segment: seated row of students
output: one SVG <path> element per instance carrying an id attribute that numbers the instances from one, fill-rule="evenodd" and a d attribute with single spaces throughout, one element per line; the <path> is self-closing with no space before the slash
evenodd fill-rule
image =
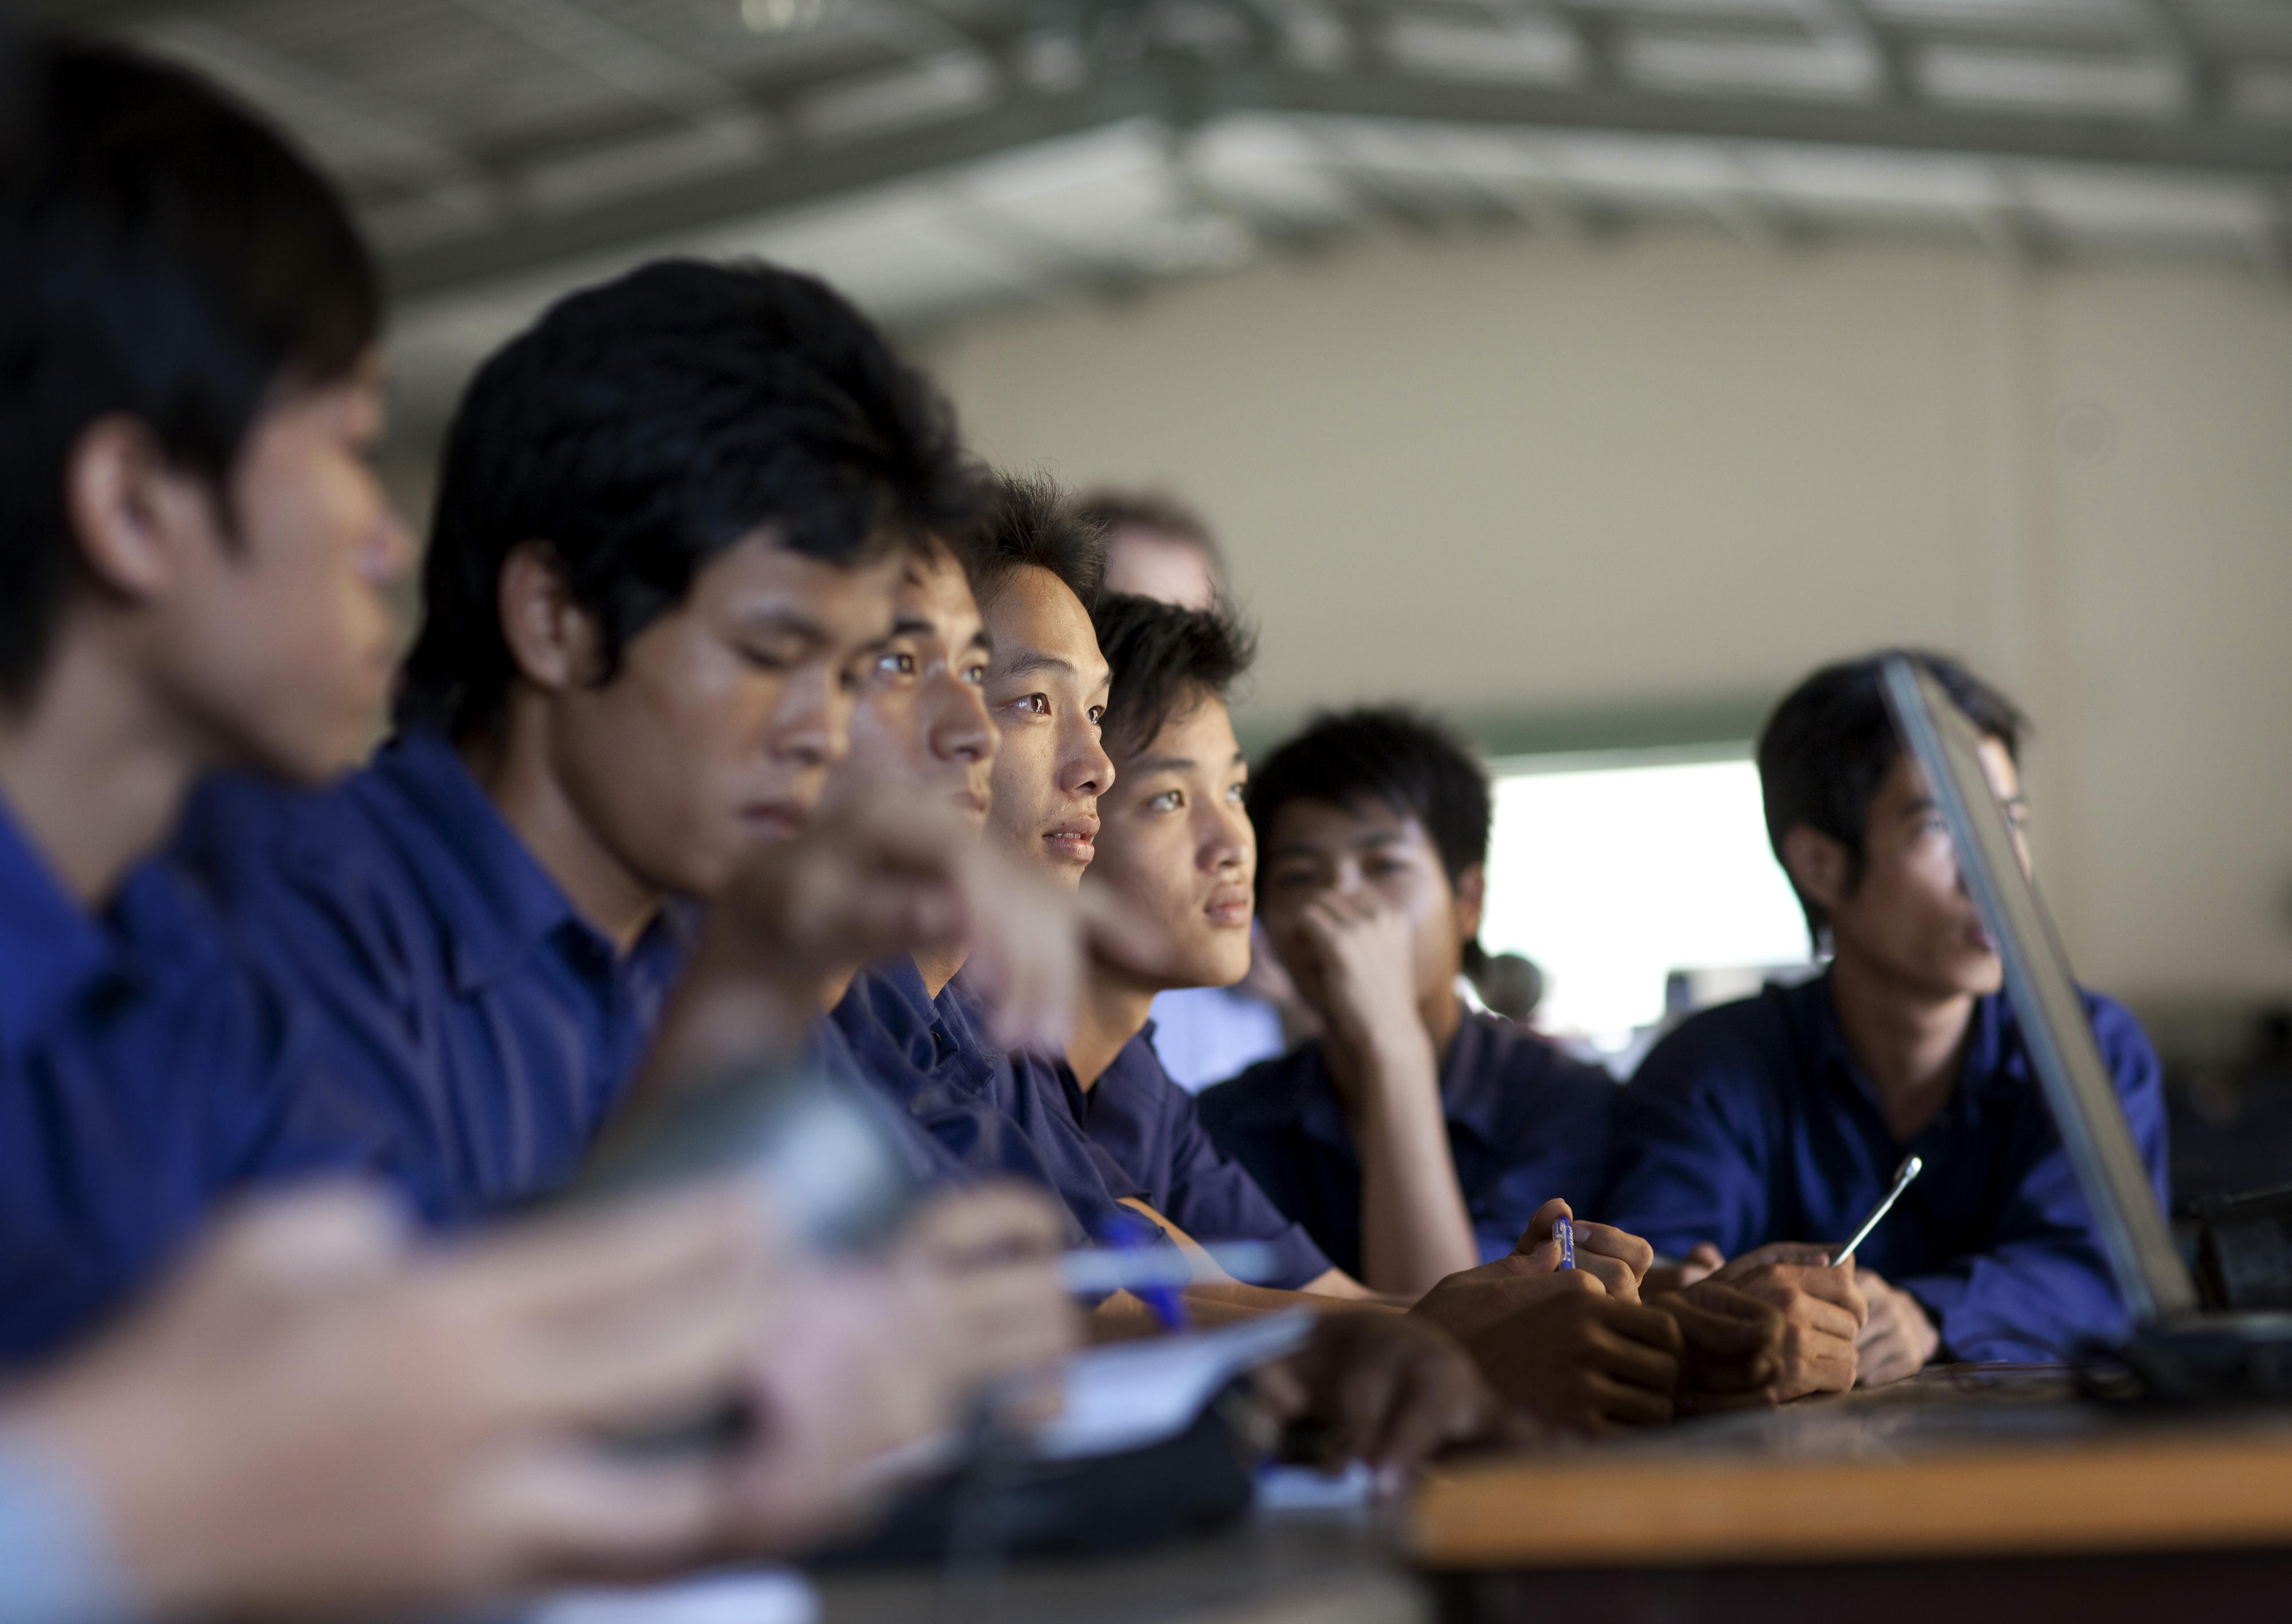
<path id="1" fill-rule="evenodd" d="M 801 1541 L 861 1498 L 862 1465 L 1071 1344 L 1052 1252 L 1116 1203 L 1098 1153 L 986 1041 L 1059 1034 L 1075 1001 L 1083 907 L 1028 865 L 1079 868 L 1095 782 L 1068 777 L 1073 720 L 1021 693 L 992 793 L 1029 831 L 1001 857 L 958 818 L 868 775 L 835 787 L 863 694 L 876 699 L 875 762 L 922 753 L 893 602 L 971 529 L 974 485 L 939 399 L 843 301 L 812 281 L 763 268 L 659 265 L 567 302 L 488 367 L 457 417 L 398 739 L 367 770 L 311 794 L 351 759 L 390 675 L 387 593 L 411 552 L 365 460 L 380 428 L 375 274 L 336 198 L 267 131 L 188 76 L 108 49 L 44 50 L 36 138 L 8 171 L 0 238 L 7 465 L 0 757 L 0 1351 L 12 1367 L 0 1512 L 15 1606 L 290 1606 L 466 1593 L 554 1570 L 649 1564 Z M 855 1082 L 906 1103 L 916 1169 L 951 1186 L 881 1262 L 822 1269 L 735 1187 L 545 1222 L 450 1253 L 410 1244 L 371 1194 L 306 1194 L 202 1240 L 227 1200 L 321 1171 L 377 1176 L 433 1223 L 476 1224 L 565 1183 L 625 1096 L 730 1054 L 829 1041 L 821 988 L 900 953 L 982 974 L 932 1037 L 986 1066 L 903 1095 L 903 1077 L 860 1066 Z M 1425 1321 L 1376 1313 L 1328 1327 L 1297 1363 L 1303 1403 L 1331 1407 L 1361 1454 L 1392 1464 L 1502 1418 L 1459 1343 Z M 769 1422 L 736 1460 L 643 1460 L 604 1449 L 598 1430 L 686 1411 L 725 1385 L 745 1386 Z M 1593 1269 L 1554 1288 L 1543 1262 L 1453 1285 L 1473 1338 L 1497 1348 L 1545 1299 L 1606 1300 Z M 1070 673 L 1095 664 L 1087 618 L 1013 560 L 1003 603 L 1050 613 Z M 1645 1252 L 1610 1237 L 1608 1277 L 1627 1292 Z M 193 781 L 220 769 L 257 775 L 214 784 L 174 833 Z M 960 1187 L 978 1173 L 1014 1170 L 1043 1190 Z"/>
<path id="2" fill-rule="evenodd" d="M 1773 1108 L 1791 1134 L 1717 1096 L 1766 1087 L 1756 1025 L 1639 1105 L 1521 1032 L 1457 1010 L 1453 974 L 1475 939 L 1488 790 L 1467 754 L 1406 716 L 1341 718 L 1275 755 L 1253 797 L 1224 704 L 1247 643 L 1227 616 L 1099 593 L 1100 537 L 1053 489 L 1006 479 L 983 494 L 937 392 L 829 289 L 774 269 L 664 263 L 562 301 L 480 369 L 452 425 L 394 739 L 337 784 L 389 677 L 386 592 L 411 550 L 361 456 L 379 430 L 374 272 L 336 198 L 266 131 L 185 76 L 104 49 L 50 52 L 40 145 L 8 198 L 4 647 L 0 649 L 0 1359 L 50 1369 L 16 1404 L 16 1429 L 88 1477 L 141 1597 L 190 1605 L 452 1593 L 561 1567 L 790 1547 L 854 1502 L 861 1463 L 1071 1344 L 1051 1254 L 1135 1216 L 1179 1240 L 1265 1240 L 1276 1278 L 1191 1291 L 1205 1318 L 1308 1301 L 1341 1310 L 1298 1366 L 1303 1394 L 1384 1466 L 1504 1426 L 1505 1404 L 1582 1429 L 1846 1385 L 1933 1353 L 1917 1317 L 1938 1318 L 1951 1353 L 2098 1328 L 2097 1264 L 1995 999 L 1936 980 L 1938 918 L 1859 910 L 1899 888 L 1880 839 L 1796 816 L 1777 838 L 1838 937 L 1836 1066 Z M 235 1196 L 320 1171 L 381 1179 L 434 1226 L 481 1228 L 568 1183 L 617 1117 L 725 1058 L 802 1047 L 892 1113 L 918 1178 L 945 1187 L 883 1264 L 810 1266 L 734 1192 L 535 1224 L 450 1254 L 404 1242 L 358 1197 L 210 1241 L 173 1294 L 135 1309 Z M 1163 1073 L 1144 1032 L 1155 993 L 1239 977 L 1261 893 L 1276 941 L 1325 1023 L 1320 1046 L 1194 1103 Z M 1869 1128 L 1973 1161 L 1875 1286 L 1820 1251 L 1884 1144 Z M 771 1418 L 736 1468 L 607 1457 L 584 1439 L 743 1378 Z M 189 1414 L 251 1369 L 326 1399 L 345 1330 L 426 1356 L 350 1366 L 374 1391 L 317 1417 L 294 1406 L 221 1443 Z M 530 1515 L 444 1531 L 442 1508 L 354 1531 L 370 1431 L 386 1483 L 397 1460 L 446 1508 L 531 1458 Z M 1558 1268 L 1555 1197 L 1653 1230 L 1580 1224 L 1577 1269 Z M 1979 1113 L 1951 1095 L 1971 1033 L 2003 1081 Z M 1860 1161 L 1838 1151 L 1840 1100 L 1868 1072 Z M 577 1337 L 567 1323 L 647 1313 L 677 1335 Z M 1141 1306 L 1119 1294 L 1094 1311 L 1108 1334 L 1139 1329 Z M 1916 1004 L 1924 1046 L 1866 1052 L 1860 1033 L 1901 1034 Z M 1792 1190 L 1803 1159 L 1820 1159 L 1828 1206 Z"/>

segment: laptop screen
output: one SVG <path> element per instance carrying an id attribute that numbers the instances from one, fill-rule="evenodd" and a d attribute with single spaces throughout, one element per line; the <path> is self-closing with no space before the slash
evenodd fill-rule
<path id="1" fill-rule="evenodd" d="M 2196 1310 L 2198 1299 L 2191 1276 L 2177 1252 L 2072 981 L 2068 961 L 2016 847 L 2007 819 L 1981 762 L 1979 734 L 1933 676 L 1908 658 L 1894 657 L 1884 665 L 1884 691 L 1898 730 L 1926 780 L 1952 836 L 1961 876 L 2003 960 L 2006 983 L 2044 1093 L 2092 1212 L 2102 1248 L 2136 1324 Z"/>

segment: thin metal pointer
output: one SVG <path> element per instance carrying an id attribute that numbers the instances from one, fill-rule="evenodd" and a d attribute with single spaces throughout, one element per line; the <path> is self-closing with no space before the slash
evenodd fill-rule
<path id="1" fill-rule="evenodd" d="M 1880 1200 L 1852 1237 L 1830 1259 L 1833 1266 L 1846 1261 L 1883 1219 L 1909 1184 L 1923 1170 L 1922 1158 L 1913 1154 L 1906 1157 L 1898 1168 L 1890 1190 Z"/>

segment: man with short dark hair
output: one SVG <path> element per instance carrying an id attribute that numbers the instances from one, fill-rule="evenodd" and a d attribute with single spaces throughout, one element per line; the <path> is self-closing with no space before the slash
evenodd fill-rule
<path id="1" fill-rule="evenodd" d="M 631 1083 L 693 943 L 692 902 L 712 898 L 757 850 L 806 829 L 845 738 L 860 679 L 886 629 L 898 553 L 965 515 L 971 489 L 946 407 L 848 303 L 816 279 L 767 266 L 662 262 L 563 299 L 480 368 L 449 429 L 424 585 L 424 621 L 398 700 L 399 731 L 369 767 L 316 797 L 244 778 L 210 786 L 194 804 L 178 853 L 218 897 L 253 952 L 321 1021 L 342 1090 L 374 1119 L 393 1173 L 435 1218 L 464 1219 L 546 1192 L 569 1178 Z"/>
<path id="2" fill-rule="evenodd" d="M 1274 752 L 1252 780 L 1248 804 L 1262 854 L 1255 887 L 1269 933 L 1292 977 L 1322 1018 L 1324 1035 L 1205 1093 L 1201 1108 L 1211 1134 L 1344 1267 L 1377 1289 L 1416 1294 L 1447 1275 L 1510 1252 L 1537 1208 L 1556 1196 L 1591 1214 L 1604 1192 L 1615 1085 L 1530 1031 L 1465 1008 L 1457 979 L 1476 957 L 1491 801 L 1484 769 L 1449 729 L 1395 707 L 1321 716 Z"/>
<path id="3" fill-rule="evenodd" d="M 1949 835 L 1918 767 L 1899 743 L 1880 691 L 1881 654 L 1820 669 L 1781 700 L 1761 735 L 1758 761 L 1771 842 L 1831 964 L 1821 978 L 1697 1014 L 1656 1046 L 1629 1087 L 1626 1163 L 1608 1211 L 1699 1272 L 1733 1257 L 1718 1279 L 1760 1257 L 1817 1260 L 1853 1230 L 1911 1152 L 1925 1169 L 1860 1249 L 1852 1265 L 1869 1313 L 1858 1333 L 1858 1379 L 1867 1385 L 1905 1377 L 1932 1359 L 2062 1359 L 2089 1340 L 2121 1337 L 2128 1324 L 2002 985 L 2002 964 L 1959 877 Z M 2117 1003 L 2088 992 L 2085 1006 L 2159 1195 L 2166 1196 L 2167 1151 L 2159 1067 L 2136 1022 Z M 2023 806 L 2017 764 L 2025 723 L 2011 701 L 1951 659 L 1916 653 L 1976 725 L 1989 780 L 2019 831 Z"/>
<path id="4" fill-rule="evenodd" d="M 638 1461 L 600 1439 L 722 1398 L 751 1366 L 786 1251 L 745 1192 L 720 1189 L 532 1225 L 448 1254 L 409 1248 L 396 1213 L 369 1192 L 314 1189 L 248 1206 L 145 1308 L 125 1299 L 201 1232 L 220 1200 L 256 1184 L 356 1159 L 358 1143 L 295 1140 L 280 1127 L 306 1071 L 294 1007 L 245 974 L 196 894 L 149 864 L 196 774 L 232 764 L 311 782 L 348 764 L 383 695 L 394 642 L 384 594 L 411 550 L 365 458 L 381 424 L 376 278 L 340 199 L 261 123 L 189 74 L 114 48 L 51 44 L 21 59 L 23 144 L 0 183 L 0 1362 L 13 1366 L 102 1317 L 104 1336 L 7 1383 L 0 1426 L 0 1615 L 38 1619 L 357 1611 L 500 1593 L 575 1567 L 688 1560 L 740 1527 L 744 1471 L 718 1459 Z"/>

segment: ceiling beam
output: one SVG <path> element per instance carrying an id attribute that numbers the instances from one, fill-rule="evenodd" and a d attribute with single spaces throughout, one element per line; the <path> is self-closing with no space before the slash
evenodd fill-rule
<path id="1" fill-rule="evenodd" d="M 1263 65 L 1221 68 L 1191 61 L 1182 77 L 1160 72 L 1151 60 L 1062 93 L 1013 87 L 995 105 L 920 127 L 827 146 L 794 148 L 778 159 L 561 215 L 516 220 L 483 233 L 399 254 L 389 267 L 397 295 L 410 301 L 681 236 L 956 167 L 1017 148 L 1140 117 L 1191 118 L 1247 111 L 1421 121 L 1530 131 L 1658 136 L 2107 165 L 2292 184 L 2292 129 L 2215 121 L 2199 123 L 1942 109 L 1929 104 L 1850 104 L 1654 93 L 1616 85 L 1576 89 L 1453 83 L 1385 71 L 1316 74 Z"/>

